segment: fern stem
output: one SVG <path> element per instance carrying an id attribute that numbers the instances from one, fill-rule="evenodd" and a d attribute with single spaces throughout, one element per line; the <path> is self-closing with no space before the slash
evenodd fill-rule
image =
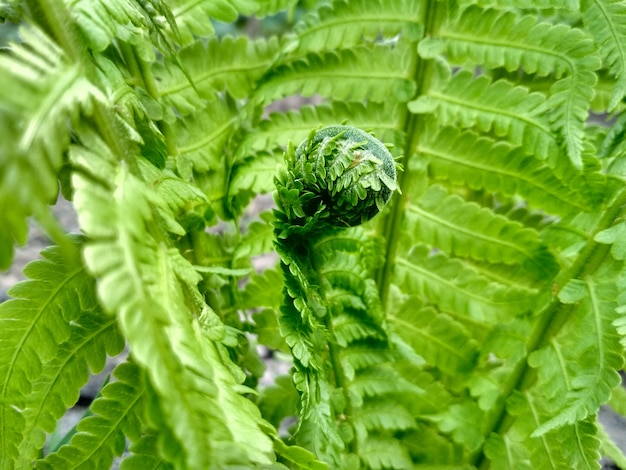
<path id="1" fill-rule="evenodd" d="M 617 218 L 620 217 L 626 204 L 626 188 L 622 188 L 605 212 L 590 235 L 587 243 L 574 263 L 555 280 L 552 298 L 537 314 L 537 320 L 526 344 L 526 359 L 533 352 L 547 345 L 554 337 L 566 322 L 573 306 L 564 304 L 559 299 L 558 295 L 570 280 L 584 278 L 594 273 L 609 255 L 610 245 L 600 243 L 594 240 L 596 234 L 612 226 Z M 526 391 L 534 382 L 535 378 L 534 369 L 531 368 L 525 358 L 517 364 L 510 376 L 508 381 L 503 384 L 502 391 L 497 404 L 487 417 L 488 423 L 486 430 L 485 437 L 492 433 L 504 434 L 515 421 L 506 411 L 506 401 L 514 390 Z M 489 462 L 482 448 L 476 455 L 473 461 L 477 468 L 485 469 L 489 467 Z"/>
<path id="2" fill-rule="evenodd" d="M 390 212 L 384 220 L 382 231 L 383 238 L 386 242 L 385 251 L 385 260 L 376 278 L 383 311 L 387 311 L 389 292 L 396 254 L 401 232 L 401 221 L 403 216 L 411 182 L 409 162 L 414 151 L 417 147 L 420 139 L 419 131 L 424 115 L 413 114 L 406 109 L 404 113 L 402 126 L 406 137 L 402 160 L 403 171 L 398 175 L 398 186 L 403 194 L 396 194 L 390 205 Z M 423 95 L 430 85 L 431 61 L 420 58 L 415 52 L 411 68 L 414 70 L 414 80 L 418 87 L 415 97 Z M 422 13 L 424 28 L 424 36 L 429 36 L 439 27 L 440 19 L 439 2 L 431 0 L 424 5 Z"/>

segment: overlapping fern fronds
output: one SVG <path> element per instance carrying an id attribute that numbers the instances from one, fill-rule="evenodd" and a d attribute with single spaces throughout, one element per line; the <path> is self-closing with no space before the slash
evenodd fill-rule
<path id="1" fill-rule="evenodd" d="M 435 468 L 593 468 L 611 442 L 596 423 L 597 410 L 608 401 L 621 413 L 618 390 L 626 340 L 624 212 L 624 97 L 626 93 L 626 6 L 619 0 L 529 2 L 516 0 L 450 2 L 394 0 L 263 1 L 15 0 L 0 2 L 0 16 L 22 22 L 19 41 L 0 54 L 0 268 L 11 266 L 14 244 L 26 241 L 28 216 L 34 216 L 58 246 L 47 250 L 24 271 L 29 280 L 12 287 L 10 300 L 0 305 L 0 469 L 39 467 L 106 466 L 124 451 L 123 469 L 148 465 L 181 468 Z M 391 205 L 363 229 L 324 241 L 313 251 L 327 294 L 320 302 L 332 321 L 306 324 L 279 322 L 284 276 L 275 268 L 254 272 L 258 256 L 273 251 L 273 216 L 268 212 L 251 224 L 246 212 L 251 199 L 270 191 L 288 141 L 298 144 L 317 126 L 344 123 L 370 131 L 388 145 L 403 170 Z M 130 353 L 67 445 L 51 452 L 44 443 L 89 376 L 101 370 L 105 356 L 118 354 L 126 342 Z M 294 356 L 298 373 L 266 389 L 259 385 L 265 372 L 256 344 Z M 66 237 L 49 210 L 60 190 L 76 207 L 82 237 Z M 329 343 L 343 351 L 323 375 L 319 373 Z M 235 25 L 243 23 L 252 31 L 286 31 L 275 36 L 247 38 Z M 284 112 L 282 106 L 295 96 L 309 98 L 311 104 Z M 305 295 L 308 288 L 287 281 L 287 288 Z M 300 419 L 293 429 L 282 426 L 291 418 Z"/>

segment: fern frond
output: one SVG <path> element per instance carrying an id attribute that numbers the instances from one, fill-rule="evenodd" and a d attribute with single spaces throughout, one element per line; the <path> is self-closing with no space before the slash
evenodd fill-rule
<path id="1" fill-rule="evenodd" d="M 297 391 L 290 376 L 282 375 L 275 379 L 273 385 L 261 390 L 258 405 L 264 418 L 278 429 L 283 419 L 287 417 L 296 416 L 298 400 L 299 398 Z"/>
<path id="2" fill-rule="evenodd" d="M 253 273 L 243 291 L 242 295 L 241 306 L 247 309 L 252 309 L 262 307 L 269 307 L 277 310 L 282 303 L 283 297 L 282 287 L 283 283 L 283 272 L 279 269 L 275 267 L 265 270 L 261 273 Z"/>
<path id="3" fill-rule="evenodd" d="M 290 111 L 286 113 L 272 113 L 268 119 L 261 121 L 259 128 L 246 134 L 238 146 L 229 191 L 229 200 L 234 201 L 241 195 L 249 194 L 251 190 L 257 193 L 268 193 L 273 187 L 272 178 L 276 171 L 279 156 L 283 153 L 278 149 L 290 141 L 300 141 L 306 138 L 311 129 L 326 124 L 333 124 L 339 121 L 346 121 L 351 125 L 372 130 L 376 136 L 391 145 L 401 148 L 403 137 L 393 124 L 400 116 L 399 107 L 393 107 L 383 103 L 355 103 L 333 102 L 330 106 L 324 105 L 314 107 L 306 106 L 297 111 Z M 231 202 L 233 206 L 238 207 L 248 202 L 249 197 L 241 197 L 241 202 Z M 268 155 L 267 150 L 276 150 Z"/>
<path id="4" fill-rule="evenodd" d="M 116 355 L 124 348 L 113 318 L 103 317 L 96 303 L 94 282 L 85 272 L 77 251 L 71 257 L 57 246 L 42 251 L 43 260 L 31 262 L 24 270 L 29 280 L 14 286 L 8 293 L 14 298 L 0 305 L 1 365 L 0 370 L 0 445 L 2 450 L 0 462 L 3 467 L 21 467 L 30 463 L 44 443 L 46 433 L 55 430 L 57 421 L 78 398 L 80 388 L 88 381 L 89 369 L 96 374 L 104 367 L 106 354 Z"/>
<path id="5" fill-rule="evenodd" d="M 282 11 L 287 11 L 291 15 L 298 3 L 298 0 L 266 0 L 258 2 L 258 10 L 256 10 L 255 15 L 256 17 L 261 18 L 277 14 Z"/>
<path id="6" fill-rule="evenodd" d="M 174 59 L 154 64 L 154 73 L 158 83 L 158 90 L 161 97 L 182 113 L 187 113 L 192 109 L 202 109 L 206 102 L 214 99 L 216 93 L 227 90 L 229 94 L 238 99 L 246 98 L 254 88 L 258 79 L 262 76 L 275 59 L 279 44 L 277 39 L 251 41 L 244 36 L 234 38 L 229 36 L 222 39 L 212 37 L 206 45 L 200 40 L 180 50 Z"/>
<path id="7" fill-rule="evenodd" d="M 270 192 L 273 188 L 273 178 L 276 173 L 277 166 L 279 161 L 278 155 L 273 154 L 261 153 L 235 165 L 233 169 L 227 196 L 233 206 L 242 206 L 247 203 L 254 194 L 265 194 Z M 241 195 L 246 196 L 241 199 L 245 202 L 233 203 Z"/>
<path id="8" fill-rule="evenodd" d="M 263 254 L 272 252 L 273 248 L 273 227 L 274 217 L 271 211 L 264 211 L 259 214 L 259 219 L 252 221 L 235 249 L 233 259 L 250 258 Z"/>
<path id="9" fill-rule="evenodd" d="M 382 103 L 370 102 L 366 103 L 334 101 L 332 103 L 318 106 L 304 106 L 297 111 L 289 111 L 282 113 L 271 113 L 267 119 L 261 121 L 257 129 L 245 135 L 238 147 L 237 152 L 238 160 L 262 150 L 271 150 L 284 147 L 288 141 L 299 142 L 307 137 L 311 129 L 321 126 L 331 125 L 344 121 L 349 125 L 370 131 L 381 141 L 402 148 L 403 136 L 397 129 L 397 123 L 400 118 L 400 107 Z"/>
<path id="10" fill-rule="evenodd" d="M 71 62 L 61 49 L 37 28 L 22 28 L 20 34 L 24 42 L 19 45 L 13 45 L 8 53 L 0 55 L 0 67 L 4 72 L 0 80 L 0 139 L 3 143 L 0 150 L 0 218 L 3 228 L 0 262 L 0 269 L 7 269 L 11 262 L 14 242 L 24 243 L 27 232 L 25 220 L 30 214 L 40 215 L 44 208 L 56 199 L 58 188 L 57 175 L 63 163 L 64 154 L 70 142 L 66 127 L 82 113 L 89 114 L 95 101 L 104 101 L 103 94 L 85 78 L 80 64 Z"/>
<path id="11" fill-rule="evenodd" d="M 304 17 L 295 28 L 298 46 L 295 52 L 301 55 L 309 53 L 353 47 L 363 41 L 374 42 L 381 34 L 383 38 L 388 39 L 400 34 L 408 40 L 415 41 L 420 38 L 422 31 L 420 13 L 421 7 L 419 3 L 408 0 L 403 0 L 391 2 L 384 0 L 359 0 L 355 1 L 335 0 L 331 4 L 323 5 L 316 11 Z"/>
<path id="12" fill-rule="evenodd" d="M 544 159 L 558 151 L 558 143 L 547 121 L 541 115 L 540 111 L 545 102 L 545 97 L 537 92 L 531 93 L 523 87 L 515 86 L 504 79 L 493 82 L 486 76 L 475 77 L 469 71 L 461 71 L 439 85 L 429 88 L 428 92 L 408 104 L 411 112 L 435 114 L 439 124 L 445 126 L 474 127 L 485 133 L 492 132 L 499 136 L 506 136 L 513 144 L 522 146 L 527 154 Z"/>
<path id="13" fill-rule="evenodd" d="M 582 191 L 586 185 L 576 174 L 568 174 L 569 179 L 567 183 L 557 176 L 554 171 L 540 161 L 502 142 L 496 142 L 487 138 L 481 138 L 470 132 L 461 133 L 451 128 L 445 128 L 439 134 L 435 133 L 420 143 L 417 149 L 421 156 L 428 158 L 430 169 L 435 179 L 449 181 L 455 184 L 463 183 L 474 189 L 485 189 L 491 192 L 499 192 L 509 196 L 519 195 L 534 208 L 541 209 L 553 214 L 566 215 L 591 209 L 586 196 Z M 572 180 L 578 182 L 577 186 L 570 184 Z"/>
<path id="14" fill-rule="evenodd" d="M 170 232 L 181 236 L 185 235 L 188 229 L 199 226 L 203 227 L 211 211 L 207 197 L 203 192 L 191 183 L 180 178 L 172 170 L 165 170 L 159 171 L 156 167 L 144 160 L 139 161 L 140 170 L 145 181 L 149 182 L 155 190 L 157 195 L 164 203 L 164 207 L 159 209 L 159 213 L 165 222 L 167 227 Z"/>
<path id="15" fill-rule="evenodd" d="M 122 363 L 116 367 L 113 373 L 118 380 L 107 384 L 102 390 L 101 396 L 94 401 L 90 407 L 92 414 L 78 423 L 77 432 L 72 438 L 69 444 L 64 445 L 57 451 L 46 456 L 46 458 L 37 462 L 36 468 L 46 469 L 67 468 L 108 468 L 112 465 L 114 457 L 122 455 L 126 448 L 126 437 L 138 441 L 141 417 L 142 379 L 140 368 L 130 363 Z"/>
<path id="16" fill-rule="evenodd" d="M 469 400 L 459 404 L 454 404 L 450 406 L 448 410 L 434 417 L 440 430 L 443 432 L 451 435 L 455 442 L 461 443 L 471 452 L 476 450 L 483 442 L 484 413 L 475 402 Z"/>
<path id="17" fill-rule="evenodd" d="M 590 71 L 583 71 L 564 78 L 555 83 L 551 88 L 551 95 L 546 103 L 547 109 L 551 110 L 548 115 L 554 129 L 562 135 L 564 140 L 564 145 L 570 159 L 576 168 L 582 169 L 583 165 L 584 137 L 583 125 L 587 119 L 590 103 L 594 93 L 593 88 L 596 82 L 596 75 Z"/>
<path id="18" fill-rule="evenodd" d="M 357 374 L 381 364 L 390 362 L 394 359 L 394 355 L 389 349 L 386 343 L 382 341 L 375 343 L 372 337 L 364 341 L 357 341 L 350 343 L 348 347 L 339 354 L 341 364 L 345 378 L 349 380 L 353 380 Z M 340 341 L 345 343 L 345 340 Z"/>
<path id="19" fill-rule="evenodd" d="M 445 314 L 438 313 L 432 308 L 417 308 L 418 302 L 414 299 L 409 301 L 400 309 L 389 316 L 390 329 L 410 344 L 416 353 L 425 358 L 428 364 L 437 367 L 447 373 L 454 374 L 470 372 L 475 364 L 478 352 L 478 345 L 469 335 L 464 327 Z"/>
<path id="20" fill-rule="evenodd" d="M 413 237 L 453 255 L 469 257 L 480 261 L 484 260 L 492 263 L 519 264 L 539 279 L 546 280 L 554 276 L 559 270 L 558 264 L 545 245 L 540 242 L 538 232 L 523 226 L 474 203 L 463 201 L 461 197 L 449 194 L 440 186 L 431 186 L 415 203 L 408 205 L 406 214 L 407 228 Z"/>
<path id="21" fill-rule="evenodd" d="M 375 430 L 383 430 L 390 431 L 416 429 L 415 417 L 402 404 L 392 399 L 386 398 L 381 398 L 374 401 L 370 401 L 365 404 L 354 417 L 354 420 L 357 432 L 366 435 L 368 431 Z M 363 429 L 359 429 L 361 425 Z"/>
<path id="22" fill-rule="evenodd" d="M 569 11 L 573 11 L 578 9 L 580 4 L 575 0 L 465 0 L 460 4 L 465 5 L 478 5 L 482 7 L 492 7 L 502 9 L 508 8 L 529 9 L 535 10 L 544 9 L 563 9 Z"/>
<path id="23" fill-rule="evenodd" d="M 611 112 L 626 94 L 626 22 L 624 18 L 626 14 L 626 7 L 621 1 L 613 0 L 584 0 L 581 5 L 583 12 L 583 18 L 586 28 L 599 48 L 605 62 L 611 72 L 615 77 L 617 81 L 613 90 L 607 109 Z"/>
<path id="24" fill-rule="evenodd" d="M 342 454 L 345 449 L 345 445 L 334 421 L 329 385 L 322 380 L 308 379 L 302 373 L 293 377 L 297 389 L 301 392 L 306 391 L 311 397 L 305 401 L 300 400 L 300 408 L 298 414 L 300 418 L 296 436 L 296 443 L 314 452 L 318 457 L 336 468 L 341 468 Z"/>
<path id="25" fill-rule="evenodd" d="M 232 22 L 236 20 L 240 14 L 245 14 L 249 15 L 255 12 L 257 8 L 257 2 L 253 0 L 217 0 L 209 2 L 199 2 L 195 0 L 174 0 L 169 2 L 173 21 L 177 26 L 178 31 L 175 38 L 180 40 L 181 45 L 185 46 L 194 41 L 196 37 L 209 37 L 213 35 L 214 29 L 212 19 L 225 22 Z"/>
<path id="26" fill-rule="evenodd" d="M 490 68 L 502 67 L 509 71 L 516 71 L 521 68 L 527 73 L 542 76 L 553 74 L 558 80 L 552 85 L 546 106 L 553 129 L 558 131 L 562 137 L 565 150 L 573 164 L 580 169 L 582 165 L 582 143 L 584 135 L 584 128 L 596 78 L 594 72 L 601 64 L 592 42 L 582 31 L 560 24 L 537 23 L 536 18 L 532 16 L 519 17 L 512 11 L 502 12 L 471 7 L 463 11 L 458 20 L 449 22 L 439 31 L 437 36 L 420 42 L 418 50 L 422 57 L 433 58 L 445 52 L 452 63 L 481 65 Z"/>
<path id="27" fill-rule="evenodd" d="M 99 277 L 98 291 L 105 307 L 115 313 L 126 336 L 135 339 L 132 345 L 134 359 L 146 370 L 159 401 L 150 405 L 149 410 L 160 409 L 159 417 L 152 416 L 162 428 L 160 451 L 165 458 L 180 466 L 205 467 L 234 459 L 250 462 L 269 463 L 273 451 L 271 442 L 259 429 L 253 405 L 237 393 L 240 377 L 234 377 L 229 357 L 202 330 L 202 326 L 192 321 L 179 276 L 181 257 L 174 258 L 158 243 L 148 228 L 153 224 L 153 208 L 166 206 L 154 190 L 129 173 L 125 165 L 118 166 L 106 147 L 97 139 L 92 139 L 89 151 L 83 147 L 73 147 L 71 158 L 83 171 L 74 175 L 75 201 L 81 225 L 92 241 L 83 252 L 90 270 Z M 224 453 L 220 450 L 227 443 L 232 452 Z M 196 287 L 185 281 L 184 288 Z"/>
<path id="28" fill-rule="evenodd" d="M 411 48 L 407 44 L 400 43 L 392 47 L 381 45 L 358 47 L 320 54 L 312 53 L 301 59 L 276 67 L 265 78 L 255 94 L 259 101 L 264 103 L 298 93 L 308 97 L 317 94 L 339 101 L 361 101 L 366 99 L 373 102 L 387 102 L 390 98 L 396 101 L 408 101 L 414 93 L 416 88 L 410 73 Z M 378 65 L 372 67 L 373 62 Z"/>
<path id="29" fill-rule="evenodd" d="M 129 449 L 130 453 L 124 457 L 120 464 L 120 470 L 172 470 L 175 468 L 158 456 L 158 439 L 156 435 L 152 434 L 146 434 L 131 445 Z"/>
<path id="30" fill-rule="evenodd" d="M 514 392 L 507 402 L 507 409 L 516 419 L 509 434 L 522 441 L 524 446 L 528 449 L 532 468 L 566 470 L 573 468 L 599 468 L 598 462 L 600 457 L 598 451 L 599 441 L 595 435 L 595 425 L 590 418 L 546 433 L 537 437 L 530 437 L 531 432 L 539 426 L 541 422 L 549 418 L 550 414 L 543 406 L 541 392 L 535 394 Z M 493 464 L 499 464 L 495 460 Z"/>
<path id="31" fill-rule="evenodd" d="M 486 262 L 481 262 L 468 258 L 464 258 L 459 260 L 465 265 L 491 281 L 507 286 L 517 287 L 522 286 L 528 289 L 529 295 L 535 295 L 539 293 L 539 289 L 545 285 L 545 281 L 540 280 L 520 265 L 495 264 Z M 542 239 L 543 242 L 550 247 L 551 250 L 556 251 L 554 246 L 550 243 L 548 243 Z"/>
<path id="32" fill-rule="evenodd" d="M 278 317 L 277 310 L 271 309 L 265 309 L 253 314 L 253 320 L 255 325 L 253 331 L 257 336 L 257 341 L 261 344 L 269 347 L 280 352 L 289 353 L 289 349 L 287 344 L 281 333 L 280 325 L 278 321 Z"/>
<path id="33" fill-rule="evenodd" d="M 334 330 L 338 343 L 343 346 L 359 340 L 372 339 L 384 340 L 385 336 L 376 322 L 361 317 L 356 315 L 344 313 L 346 310 L 358 312 L 367 308 L 358 296 L 345 296 L 342 298 L 337 295 L 331 299 L 335 305 L 339 306 L 333 325 Z"/>
<path id="34" fill-rule="evenodd" d="M 494 467 L 504 470 L 533 470 L 531 464 L 527 449 L 522 445 L 509 437 L 494 433 L 489 436 L 484 447 L 485 454 Z"/>
<path id="35" fill-rule="evenodd" d="M 455 313 L 472 318 L 485 324 L 495 324 L 508 321 L 532 307 L 533 299 L 528 296 L 527 290 L 523 287 L 505 287 L 497 283 L 490 282 L 475 271 L 463 266 L 459 260 L 449 258 L 442 253 L 430 254 L 428 246 L 418 245 L 411 250 L 407 257 L 397 258 L 396 275 L 398 284 L 404 287 L 406 292 L 422 295 L 431 303 L 438 306 L 439 310 L 448 313 Z"/>
<path id="36" fill-rule="evenodd" d="M 286 444 L 278 437 L 274 431 L 272 435 L 275 451 L 283 460 L 292 464 L 291 468 L 296 468 L 304 470 L 330 470 L 327 464 L 318 460 L 315 454 L 301 447 L 292 445 L 290 446 Z M 276 464 L 278 470 L 282 470 L 283 464 Z M 284 466 L 285 470 L 289 467 Z"/>
<path id="37" fill-rule="evenodd" d="M 225 100 L 217 98 L 206 103 L 206 107 L 193 112 L 195 108 L 193 104 L 182 103 L 184 98 L 180 97 L 176 107 L 182 113 L 192 112 L 183 119 L 178 119 L 174 122 L 173 127 L 176 133 L 179 156 L 185 162 L 178 162 L 179 167 L 186 164 L 191 166 L 198 171 L 215 171 L 223 165 L 222 157 L 226 143 L 233 133 L 238 120 L 236 107 L 231 103 Z"/>
<path id="38" fill-rule="evenodd" d="M 357 375 L 351 383 L 351 390 L 363 399 L 368 398 L 378 399 L 385 395 L 403 394 L 404 393 L 421 395 L 423 391 L 421 388 L 401 378 L 397 372 L 388 365 L 374 366 L 376 367 L 367 368 Z"/>
<path id="39" fill-rule="evenodd" d="M 413 464 L 406 448 L 398 441 L 390 437 L 377 436 L 366 439 L 359 449 L 359 454 L 366 467 L 374 470 L 378 470 L 391 468 L 399 470 L 409 470 L 414 468 Z"/>
<path id="40" fill-rule="evenodd" d="M 34 449 L 41 449 L 45 436 L 43 431 L 51 432 L 57 420 L 78 400 L 80 387 L 86 384 L 89 378 L 89 370 L 95 374 L 100 373 L 105 365 L 106 355 L 113 356 L 122 351 L 124 342 L 120 335 L 114 318 L 99 316 L 97 312 L 89 312 L 72 325 L 72 337 L 61 346 L 58 357 L 46 364 L 42 372 L 41 380 L 33 392 L 32 397 L 41 397 L 39 402 L 30 403 L 25 415 L 27 420 L 25 431 L 28 438 L 20 445 L 20 459 L 18 466 L 29 464 L 28 457 Z"/>
<path id="41" fill-rule="evenodd" d="M 147 11 L 141 3 L 133 0 L 70 0 L 66 2 L 70 8 L 71 16 L 80 29 L 89 48 L 99 52 L 104 51 L 111 43 L 115 37 L 134 45 L 150 58 L 155 59 L 150 39 L 146 33 L 149 29 L 149 25 L 154 24 L 148 19 Z"/>
<path id="42" fill-rule="evenodd" d="M 621 382 L 617 371 L 623 366 L 623 359 L 620 348 L 619 337 L 613 323 L 616 318 L 616 290 L 614 284 L 604 282 L 600 279 L 589 278 L 584 280 L 571 280 L 560 293 L 559 298 L 564 304 L 575 304 L 572 319 L 549 345 L 531 354 L 529 358 L 529 364 L 538 369 L 540 381 L 537 386 L 542 388 L 543 392 L 550 391 L 549 398 L 553 417 L 544 423 L 534 432 L 535 436 L 539 435 L 567 424 L 573 424 L 586 418 L 596 412 L 600 405 L 608 400 L 611 390 Z M 575 334 L 583 330 L 585 335 Z M 547 384 L 545 389 L 540 384 Z"/>
<path id="43" fill-rule="evenodd" d="M 560 24 L 537 23 L 537 19 L 530 15 L 519 17 L 517 13 L 509 10 L 503 12 L 493 9 L 483 9 L 472 6 L 462 11 L 461 15 L 442 26 L 437 36 L 420 42 L 419 49 L 420 55 L 431 59 L 445 51 L 453 63 L 464 63 L 468 60 L 475 64 L 482 64 L 490 68 L 504 67 L 507 71 L 516 71 L 521 65 L 526 73 L 542 76 L 553 74 L 558 78 L 566 74 L 572 74 L 578 67 L 582 70 L 593 70 L 600 65 L 597 58 L 593 55 L 594 49 L 591 42 L 582 31 Z"/>

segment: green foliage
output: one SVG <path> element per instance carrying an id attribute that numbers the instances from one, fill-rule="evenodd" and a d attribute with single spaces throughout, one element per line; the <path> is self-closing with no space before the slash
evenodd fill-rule
<path id="1" fill-rule="evenodd" d="M 25 243 L 31 216 L 54 242 L 23 270 L 27 279 L 13 286 L 0 309 L 0 468 L 108 468 L 117 457 L 122 468 L 406 469 L 410 468 L 551 469 L 596 468 L 603 454 L 622 464 L 625 458 L 596 419 L 602 404 L 624 415 L 626 399 L 619 382 L 626 344 L 625 187 L 626 5 L 618 0 L 557 1 L 257 0 L 172 1 L 152 0 L 0 0 L 0 17 L 20 24 L 19 37 L 0 54 L 0 269 L 12 266 L 14 245 Z M 129 351 L 79 424 L 56 448 L 45 444 L 92 374 L 125 349 Z M 77 212 L 81 235 L 66 235 L 49 207 L 60 197 L 68 198 Z M 249 216 L 260 194 L 274 192 L 276 210 Z M 269 380 L 264 367 L 292 373 Z M 263 36 L 270 23 L 277 34 Z"/>

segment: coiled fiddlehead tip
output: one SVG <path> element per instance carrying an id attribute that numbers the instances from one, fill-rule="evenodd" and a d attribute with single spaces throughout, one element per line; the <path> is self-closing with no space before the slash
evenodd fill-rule
<path id="1" fill-rule="evenodd" d="M 385 145 L 366 132 L 351 126 L 337 125 L 314 130 L 297 148 L 290 146 L 286 153 L 287 167 L 276 180 L 278 205 L 287 218 L 290 225 L 301 228 L 301 232 L 313 232 L 317 229 L 322 230 L 329 225 L 342 227 L 359 225 L 370 219 L 383 209 L 397 188 L 395 161 Z"/>

